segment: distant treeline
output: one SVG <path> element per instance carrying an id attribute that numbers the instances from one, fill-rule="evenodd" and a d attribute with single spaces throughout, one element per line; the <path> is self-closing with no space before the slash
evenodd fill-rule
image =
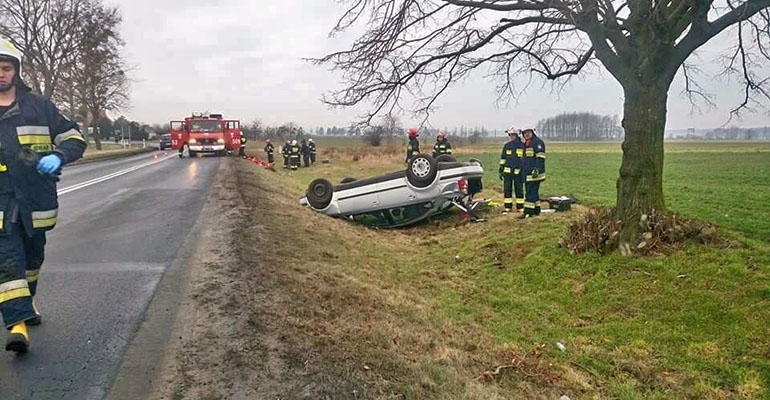
<path id="1" fill-rule="evenodd" d="M 713 129 L 707 132 L 706 133 L 703 138 L 710 140 L 770 140 L 770 128 L 766 127 L 758 128 L 740 128 L 733 126 L 730 127 Z"/>
<path id="2" fill-rule="evenodd" d="M 567 113 L 541 120 L 537 124 L 538 134 L 542 137 L 548 139 L 562 141 L 590 141 L 617 140 L 623 138 L 623 130 L 619 123 L 619 117 L 616 115 L 611 116 L 607 115 L 604 116 L 591 113 L 583 112 L 581 113 Z"/>

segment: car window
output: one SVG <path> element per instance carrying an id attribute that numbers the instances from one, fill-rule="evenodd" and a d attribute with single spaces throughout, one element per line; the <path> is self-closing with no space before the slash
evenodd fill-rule
<path id="1" fill-rule="evenodd" d="M 417 204 L 369 212 L 352 216 L 352 219 L 358 222 L 371 227 L 387 227 L 400 226 L 406 224 L 411 221 L 417 220 L 423 218 L 432 208 L 432 202 Z"/>

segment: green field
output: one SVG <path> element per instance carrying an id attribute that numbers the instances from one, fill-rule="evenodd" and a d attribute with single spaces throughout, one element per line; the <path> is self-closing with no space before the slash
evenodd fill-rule
<path id="1" fill-rule="evenodd" d="M 394 328 L 390 321 L 399 320 L 401 343 L 413 336 L 443 350 L 442 354 L 399 346 L 371 347 L 371 338 L 350 337 L 334 344 L 356 354 L 381 375 L 355 376 L 372 384 L 386 381 L 381 398 L 393 393 L 406 393 L 405 399 L 558 398 L 562 393 L 577 399 L 770 399 L 770 242 L 770 143 L 670 143 L 666 144 L 664 188 L 668 208 L 686 216 L 718 224 L 726 242 L 713 245 L 688 244 L 672 254 L 658 258 L 603 256 L 593 253 L 573 255 L 557 244 L 578 213 L 558 213 L 524 221 L 489 212 L 487 223 L 462 225 L 451 219 L 407 229 L 376 234 L 383 238 L 355 248 L 349 259 L 336 261 L 334 279 L 361 283 L 364 293 L 373 291 L 398 300 L 401 309 L 384 321 L 369 324 Z M 548 143 L 547 178 L 541 194 L 572 194 L 584 204 L 613 205 L 621 155 L 618 143 Z M 403 168 L 402 150 L 371 149 L 357 142 L 326 147 L 320 138 L 319 147 L 330 163 L 289 173 L 279 168 L 276 177 L 282 179 L 291 202 L 313 178 L 324 177 L 336 182 L 347 176 L 360 178 Z M 473 148 L 458 147 L 458 159 L 481 158 L 486 167 L 484 195 L 502 200 L 496 168 L 500 147 L 486 144 Z M 313 239 L 320 246 L 332 249 L 358 242 L 364 228 L 340 221 L 328 221 L 335 226 L 332 233 L 317 232 Z M 476 377 L 485 370 L 504 364 L 513 355 L 527 360 L 479 387 Z M 394 335 L 373 328 L 375 337 Z M 455 332 L 475 332 L 468 338 Z M 564 352 L 556 347 L 557 341 L 565 345 Z"/>
<path id="2" fill-rule="evenodd" d="M 668 208 L 685 216 L 711 222 L 721 226 L 744 232 L 753 237 L 770 240 L 770 143 L 722 143 L 674 142 L 666 145 L 664 172 L 664 194 Z M 541 195 L 575 195 L 583 204 L 596 205 L 614 205 L 616 200 L 616 181 L 619 174 L 621 155 L 619 143 L 553 143 L 548 145 L 547 169 L 548 179 L 542 186 Z M 495 166 L 500 155 L 487 153 L 470 155 L 481 158 L 487 166 Z M 485 185 L 500 186 L 494 168 L 486 168 Z"/>

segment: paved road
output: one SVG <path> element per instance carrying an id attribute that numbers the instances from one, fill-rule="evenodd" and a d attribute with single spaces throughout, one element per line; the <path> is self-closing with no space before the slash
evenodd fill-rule
<path id="1" fill-rule="evenodd" d="M 49 234 L 46 259 L 42 269 L 37 300 L 44 318 L 42 326 L 30 328 L 32 347 L 27 355 L 19 356 L 3 351 L 0 355 L 0 399 L 46 399 L 81 400 L 102 399 L 108 390 L 128 343 L 141 321 L 163 273 L 170 266 L 203 206 L 220 162 L 219 158 L 177 159 L 169 152 L 156 152 L 128 158 L 67 167 L 59 184 L 60 217 L 58 226 Z"/>

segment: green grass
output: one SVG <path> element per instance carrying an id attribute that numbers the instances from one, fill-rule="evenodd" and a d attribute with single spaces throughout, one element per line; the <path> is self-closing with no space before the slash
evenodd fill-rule
<path id="1" fill-rule="evenodd" d="M 664 196 L 668 208 L 687 217 L 713 222 L 718 225 L 743 232 L 753 237 L 770 240 L 770 143 L 675 143 L 667 145 L 664 169 Z M 547 170 L 548 178 L 541 188 L 541 195 L 574 195 L 584 204 L 613 206 L 616 200 L 616 185 L 622 156 L 617 143 L 585 143 L 567 144 L 562 143 L 548 146 Z M 487 153 L 472 155 L 480 158 L 486 166 L 485 187 L 501 187 L 495 167 L 500 155 Z"/>
<path id="2" fill-rule="evenodd" d="M 357 262 L 346 270 L 361 281 L 418 294 L 435 307 L 436 323 L 481 326 L 501 349 L 513 348 L 542 353 L 542 366 L 553 376 L 549 379 L 514 371 L 492 384 L 509 398 L 550 398 L 555 389 L 576 399 L 770 399 L 770 233 L 770 143 L 691 143 L 673 142 L 666 145 L 664 188 L 668 208 L 686 216 L 719 224 L 728 240 L 724 245 L 687 245 L 672 255 L 656 258 L 625 258 L 618 255 L 601 256 L 597 254 L 572 255 L 557 245 L 576 213 L 560 213 L 522 222 L 490 212 L 488 222 L 457 227 L 449 220 L 399 231 L 409 240 L 372 243 L 364 266 Z M 572 194 L 585 204 L 613 205 L 621 156 L 618 143 L 548 143 L 547 178 L 542 194 Z M 292 190 L 302 190 L 315 177 L 325 177 L 335 182 L 346 176 L 363 177 L 402 168 L 401 156 L 366 157 L 355 163 L 342 152 L 332 157 L 332 163 L 285 174 Z M 501 182 L 497 178 L 499 147 L 486 144 L 473 149 L 461 149 L 458 159 L 481 158 L 486 167 L 485 192 L 499 198 Z M 423 394 L 423 398 L 461 398 L 457 393 Z M 566 345 L 564 353 L 554 346 L 557 341 Z"/>
<path id="3" fill-rule="evenodd" d="M 747 244 L 721 248 L 692 245 L 671 256 L 651 259 L 589 254 L 574 256 L 556 245 L 556 240 L 564 231 L 564 220 L 542 220 L 527 224 L 502 223 L 498 220 L 463 234 L 437 233 L 434 240 L 447 245 L 434 247 L 410 263 L 438 275 L 454 275 L 452 282 L 415 282 L 416 287 L 427 287 L 426 296 L 437 299 L 445 315 L 452 319 L 480 324 L 501 344 L 530 349 L 544 343 L 544 351 L 555 366 L 589 371 L 592 383 L 600 392 L 578 398 L 665 399 L 770 398 L 770 341 L 766 340 L 770 333 L 770 250 L 767 246 Z M 447 255 L 456 255 L 463 261 L 457 265 L 448 261 Z M 567 349 L 564 353 L 556 349 L 555 342 L 565 343 Z"/>

